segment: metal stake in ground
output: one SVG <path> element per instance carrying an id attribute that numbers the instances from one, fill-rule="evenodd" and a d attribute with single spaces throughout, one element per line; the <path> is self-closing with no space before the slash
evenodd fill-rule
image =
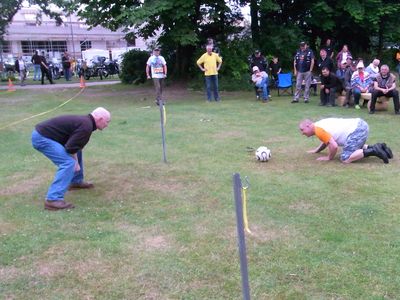
<path id="1" fill-rule="evenodd" d="M 235 173 L 233 176 L 233 188 L 235 201 L 236 213 L 237 224 L 238 242 L 240 261 L 240 265 L 242 282 L 242 291 L 244 300 L 250 300 L 250 292 L 248 276 L 247 260 L 245 239 L 244 228 L 243 216 L 242 195 L 242 184 L 239 173 Z"/>
<path id="2" fill-rule="evenodd" d="M 161 130 L 162 138 L 163 155 L 163 159 L 164 163 L 167 163 L 166 152 L 165 132 L 166 117 L 166 113 L 165 108 L 163 101 L 159 101 L 160 117 Z"/>

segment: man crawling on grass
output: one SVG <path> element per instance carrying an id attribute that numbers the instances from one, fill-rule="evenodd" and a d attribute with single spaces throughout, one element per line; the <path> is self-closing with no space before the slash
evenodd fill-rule
<path id="1" fill-rule="evenodd" d="M 309 153 L 318 153 L 328 147 L 328 155 L 319 157 L 316 160 L 323 161 L 333 160 L 338 150 L 339 146 L 343 148 L 340 158 L 343 163 L 350 163 L 369 156 L 375 156 L 383 160 L 386 165 L 393 156 L 391 149 L 384 143 L 377 143 L 373 145 L 369 145 L 365 144 L 367 140 L 369 132 L 368 124 L 363 120 L 359 118 L 328 118 L 315 122 L 315 123 L 308 119 L 306 119 L 300 122 L 299 127 L 302 134 L 308 137 L 316 135 L 322 143 L 317 148 L 307 151 Z"/>

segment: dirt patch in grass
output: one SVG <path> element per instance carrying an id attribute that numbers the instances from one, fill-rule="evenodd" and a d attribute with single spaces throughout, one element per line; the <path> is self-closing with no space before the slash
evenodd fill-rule
<path id="1" fill-rule="evenodd" d="M 295 235 L 295 232 L 289 228 L 290 227 L 285 226 L 281 228 L 273 228 L 272 226 L 269 228 L 264 228 L 264 226 L 261 226 L 256 224 L 251 226 L 250 225 L 251 234 L 249 234 L 249 238 L 253 238 L 259 242 L 264 243 L 265 243 L 276 240 L 287 241 L 291 239 L 291 237 Z"/>
<path id="2" fill-rule="evenodd" d="M 243 132 L 237 131 L 223 131 L 225 132 L 221 132 L 214 135 L 214 138 L 217 139 L 234 138 L 238 138 L 245 137 L 245 134 Z"/>
<path id="3" fill-rule="evenodd" d="M 21 275 L 22 273 L 19 269 L 13 266 L 8 266 L 4 267 L 0 267 L 0 282 L 6 282 L 11 281 L 15 279 Z"/>
<path id="4" fill-rule="evenodd" d="M 124 223 L 121 223 L 116 226 L 125 232 L 123 233 L 127 233 L 131 236 L 135 236 L 135 241 L 133 247 L 132 245 L 132 250 L 136 251 L 140 251 L 144 250 L 148 251 L 155 250 L 163 250 L 170 249 L 173 243 L 172 238 L 166 235 L 160 234 L 160 230 L 157 228 L 148 228 L 144 229 L 136 225 Z"/>
<path id="5" fill-rule="evenodd" d="M 107 184 L 110 188 L 106 191 L 105 195 L 106 199 L 111 200 L 117 198 L 124 198 L 129 197 L 133 194 L 138 193 L 142 193 L 145 191 L 150 191 L 155 192 L 161 194 L 166 194 L 170 195 L 176 193 L 180 193 L 185 186 L 178 178 L 174 178 L 166 175 L 161 181 L 156 173 L 155 178 L 143 177 L 143 174 L 136 173 L 129 170 L 124 174 L 119 173 L 114 176 L 109 176 L 107 180 Z"/>
<path id="6" fill-rule="evenodd" d="M 155 250 L 159 249 L 161 250 L 166 249 L 170 247 L 166 238 L 167 237 L 161 236 L 163 235 L 159 235 L 157 236 L 147 237 L 144 242 L 145 247 L 149 250 Z"/>
<path id="7" fill-rule="evenodd" d="M 307 202 L 303 200 L 301 200 L 297 202 L 290 205 L 289 204 L 289 209 L 306 214 L 311 214 L 315 213 L 318 209 L 317 208 L 314 204 Z"/>
<path id="8" fill-rule="evenodd" d="M 15 231 L 16 230 L 16 226 L 13 224 L 5 222 L 0 222 L 0 236 L 2 235 L 6 235 L 11 233 Z"/>
<path id="9" fill-rule="evenodd" d="M 45 176 L 38 175 L 33 177 L 25 178 L 27 174 L 17 173 L 12 176 L 8 181 L 13 182 L 9 185 L 5 185 L 5 187 L 1 190 L 0 191 L 0 196 L 8 196 L 27 193 L 31 191 L 39 186 L 45 182 L 49 179 Z"/>

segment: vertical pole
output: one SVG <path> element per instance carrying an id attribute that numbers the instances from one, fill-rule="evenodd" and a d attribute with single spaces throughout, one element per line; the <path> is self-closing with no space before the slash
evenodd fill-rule
<path id="1" fill-rule="evenodd" d="M 163 155 L 163 159 L 164 163 L 167 163 L 166 152 L 165 132 L 164 121 L 164 105 L 162 99 L 159 104 L 160 114 L 161 129 L 162 139 Z"/>
<path id="2" fill-rule="evenodd" d="M 250 292 L 248 276 L 247 260 L 245 239 L 243 218 L 242 195 L 242 185 L 239 173 L 235 173 L 233 176 L 233 188 L 235 201 L 236 213 L 237 224 L 238 242 L 240 261 L 240 265 L 242 282 L 242 291 L 244 300 L 250 300 Z"/>

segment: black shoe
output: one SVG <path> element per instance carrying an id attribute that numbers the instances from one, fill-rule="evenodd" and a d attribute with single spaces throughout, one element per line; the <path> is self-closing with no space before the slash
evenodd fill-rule
<path id="1" fill-rule="evenodd" d="M 375 156 L 376 156 L 382 159 L 385 164 L 389 163 L 388 156 L 384 150 L 383 149 L 381 145 L 376 144 L 372 146 L 372 148 L 374 151 Z"/>
<path id="2" fill-rule="evenodd" d="M 369 113 L 370 114 L 374 114 L 376 112 L 374 110 L 370 110 Z"/>
<path id="3" fill-rule="evenodd" d="M 299 101 L 297 100 L 292 100 L 291 103 L 299 103 Z"/>
<path id="4" fill-rule="evenodd" d="M 319 103 L 319 106 L 325 106 L 325 104 L 323 103 Z"/>
<path id="5" fill-rule="evenodd" d="M 393 154 L 391 149 L 385 144 L 387 143 L 378 143 L 387 155 L 389 159 L 392 159 L 393 158 Z"/>
<path id="6" fill-rule="evenodd" d="M 400 111 L 395 111 L 395 114 L 398 115 L 400 114 Z"/>
<path id="7" fill-rule="evenodd" d="M 304 100 L 304 103 L 307 103 L 305 104 L 309 103 L 309 100 Z"/>

